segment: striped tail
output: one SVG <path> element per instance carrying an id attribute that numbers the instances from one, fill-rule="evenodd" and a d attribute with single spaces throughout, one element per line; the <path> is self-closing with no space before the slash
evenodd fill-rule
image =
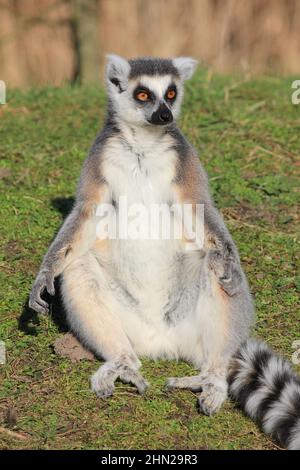
<path id="1" fill-rule="evenodd" d="M 259 424 L 262 430 L 273 437 L 281 446 L 290 450 L 300 450 L 300 379 L 293 372 L 288 362 L 273 352 L 266 344 L 254 339 L 249 339 L 242 346 L 233 361 L 228 379 L 230 395 L 250 418 Z"/>

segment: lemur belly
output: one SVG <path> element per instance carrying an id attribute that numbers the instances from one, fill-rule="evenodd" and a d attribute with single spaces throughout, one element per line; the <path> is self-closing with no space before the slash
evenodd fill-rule
<path id="1" fill-rule="evenodd" d="M 106 252 L 104 259 L 99 253 L 98 258 L 105 271 L 105 284 L 101 283 L 103 287 L 102 300 L 107 303 L 120 318 L 124 330 L 132 343 L 137 354 L 152 357 L 178 358 L 183 357 L 187 359 L 195 352 L 195 348 L 199 348 L 199 329 L 195 328 L 197 320 L 196 315 L 196 307 L 199 295 L 200 283 L 195 279 L 189 279 L 188 273 L 184 272 L 185 264 L 182 255 L 170 241 L 152 241 L 114 241 L 112 250 L 113 256 L 108 260 Z"/>
<path id="2" fill-rule="evenodd" d="M 105 284 L 103 291 L 103 300 L 110 304 L 121 320 L 124 329 L 132 343 L 137 354 L 151 357 L 182 358 L 193 361 L 196 356 L 200 362 L 202 354 L 201 331 L 199 324 L 202 315 L 206 318 L 204 310 L 211 309 L 212 297 L 207 289 L 207 274 L 204 268 L 205 261 L 200 259 L 198 254 L 188 253 L 184 250 L 182 240 L 118 239 L 110 240 L 105 253 L 96 250 L 96 255 L 105 271 Z M 140 203 L 147 209 L 152 204 L 167 204 L 174 201 L 174 195 L 171 191 L 171 183 L 174 176 L 176 159 L 174 151 L 169 149 L 167 141 L 160 154 L 150 151 L 144 154 L 134 154 L 130 151 L 124 154 L 124 149 L 118 141 L 113 141 L 109 148 L 102 169 L 104 175 L 110 187 L 116 210 L 118 211 L 120 198 L 126 197 L 128 205 Z"/>
<path id="3" fill-rule="evenodd" d="M 153 358 L 182 359 L 189 361 L 197 367 L 201 367 L 202 360 L 208 352 L 204 350 L 202 338 L 211 338 L 209 354 L 222 347 L 226 337 L 227 321 L 228 317 L 226 297 L 221 292 L 206 265 L 206 259 L 200 260 L 196 254 L 194 260 L 189 259 L 191 255 L 186 260 L 186 254 L 179 251 L 169 249 L 159 242 L 155 248 L 147 243 L 140 242 L 136 250 L 131 251 L 130 243 L 121 243 L 118 251 L 114 245 L 113 253 L 120 253 L 119 263 L 108 261 L 106 252 L 104 259 L 98 252 L 98 258 L 103 269 L 101 281 L 101 300 L 117 314 L 127 335 L 131 342 L 136 353 L 140 356 L 145 356 Z M 216 334 L 219 330 L 219 341 L 215 342 Z M 195 269 L 195 263 L 198 263 L 198 269 Z"/>

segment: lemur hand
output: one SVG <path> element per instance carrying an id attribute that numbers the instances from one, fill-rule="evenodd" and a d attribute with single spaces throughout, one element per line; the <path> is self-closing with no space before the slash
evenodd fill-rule
<path id="1" fill-rule="evenodd" d="M 221 288 L 230 296 L 232 296 L 238 293 L 240 286 L 242 282 L 242 277 L 240 264 L 238 259 L 232 251 L 226 247 L 225 250 L 211 250 L 209 253 L 209 264 L 210 268 L 214 271 L 217 277 Z"/>
<path id="2" fill-rule="evenodd" d="M 44 314 L 49 313 L 49 307 L 48 303 L 41 298 L 42 292 L 46 289 L 50 295 L 55 295 L 54 280 L 54 275 L 50 271 L 46 270 L 41 270 L 37 276 L 34 283 L 30 294 L 29 301 L 29 307 L 39 313 Z"/>

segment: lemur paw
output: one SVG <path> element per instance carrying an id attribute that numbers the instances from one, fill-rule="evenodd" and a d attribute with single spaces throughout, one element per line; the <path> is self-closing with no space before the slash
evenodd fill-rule
<path id="1" fill-rule="evenodd" d="M 219 285 L 230 297 L 238 293 L 242 282 L 241 268 L 240 267 L 239 261 L 232 256 L 222 252 L 218 250 L 212 250 L 209 254 L 209 264 L 211 268 L 215 273 L 218 278 Z"/>
<path id="2" fill-rule="evenodd" d="M 47 302 L 41 298 L 45 288 L 50 295 L 55 295 L 54 278 L 53 274 L 49 271 L 40 271 L 36 278 L 31 291 L 29 298 L 29 307 L 38 313 L 45 314 L 49 313 L 49 306 Z"/>
<path id="3" fill-rule="evenodd" d="M 91 390 L 96 393 L 98 397 L 102 398 L 106 398 L 112 395 L 113 395 L 115 387 L 114 384 L 114 379 L 110 376 L 109 371 L 105 370 L 104 371 L 105 365 L 101 367 L 91 376 Z"/>
<path id="4" fill-rule="evenodd" d="M 198 396 L 198 402 L 200 410 L 204 415 L 211 416 L 218 412 L 227 397 L 227 389 L 220 387 L 213 383 L 208 383 L 203 386 L 202 392 Z"/>
<path id="5" fill-rule="evenodd" d="M 139 394 L 143 394 L 149 386 L 148 382 L 146 381 L 138 371 L 135 365 L 118 360 L 107 362 L 94 373 L 91 378 L 91 389 L 96 393 L 98 397 L 106 398 L 114 394 L 115 387 L 115 382 L 118 378 L 125 383 L 132 383 L 136 387 Z"/>
<path id="6" fill-rule="evenodd" d="M 168 390 L 177 388 L 190 390 L 194 392 L 201 392 L 198 396 L 198 400 L 200 411 L 204 414 L 210 416 L 218 411 L 227 397 L 227 385 L 226 378 L 210 373 L 205 374 L 200 374 L 196 376 L 176 378 L 169 378 L 167 382 L 167 388 Z"/>
<path id="7" fill-rule="evenodd" d="M 196 375 L 198 376 L 185 377 L 181 377 L 177 378 L 173 377 L 167 379 L 167 383 L 166 386 L 167 390 L 171 390 L 176 388 L 181 389 L 185 389 L 190 390 L 194 392 L 200 391 L 202 388 L 202 380 L 200 375 Z"/>

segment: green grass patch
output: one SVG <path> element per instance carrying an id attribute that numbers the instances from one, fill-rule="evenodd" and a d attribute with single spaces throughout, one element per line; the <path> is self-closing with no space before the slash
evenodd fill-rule
<path id="1" fill-rule="evenodd" d="M 8 92 L 7 105 L 0 107 L 1 258 L 0 297 L 1 305 L 0 339 L 6 342 L 7 363 L 0 368 L 0 448 L 87 449 L 125 449 L 132 448 L 155 449 L 271 449 L 275 445 L 228 401 L 217 416 L 210 418 L 199 415 L 194 394 L 185 391 L 169 392 L 164 390 L 165 377 L 193 373 L 192 368 L 184 363 L 143 360 L 143 373 L 152 385 L 144 397 L 138 397 L 130 386 L 118 384 L 114 398 L 100 401 L 89 390 L 89 375 L 98 367 L 95 362 L 72 363 L 55 355 L 51 346 L 62 330 L 52 318 L 30 318 L 24 309 L 31 286 L 43 255 L 62 221 L 62 202 L 73 196 L 83 160 L 103 120 L 105 109 L 105 94 L 101 88 L 65 87 L 66 88 Z M 256 303 L 257 313 L 256 333 L 289 359 L 293 352 L 292 342 L 300 338 L 299 292 L 300 288 L 299 257 L 299 184 L 300 106 L 293 106 L 290 100 L 292 80 L 268 77 L 244 82 L 237 78 L 211 75 L 202 70 L 188 85 L 180 126 L 196 148 L 210 178 L 213 195 L 237 243 Z M 6 414 L 9 409 L 14 411 L 14 420 Z"/>

